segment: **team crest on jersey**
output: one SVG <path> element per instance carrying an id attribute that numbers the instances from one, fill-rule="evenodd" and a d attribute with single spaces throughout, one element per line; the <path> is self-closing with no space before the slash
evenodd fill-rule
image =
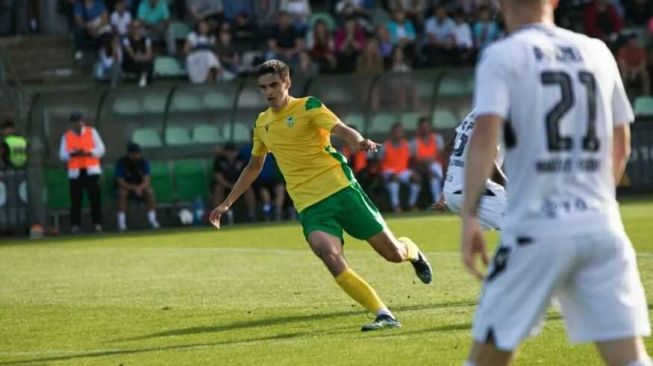
<path id="1" fill-rule="evenodd" d="M 290 116 L 286 119 L 287 126 L 291 128 L 294 127 L 295 123 L 295 121 L 294 117 Z"/>

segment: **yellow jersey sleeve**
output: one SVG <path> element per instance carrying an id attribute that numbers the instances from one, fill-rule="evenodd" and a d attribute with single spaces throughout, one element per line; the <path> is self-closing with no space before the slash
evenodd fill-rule
<path id="1" fill-rule="evenodd" d="M 255 125 L 253 129 L 252 140 L 253 138 L 252 156 L 261 156 L 266 154 L 269 150 L 265 144 L 263 142 L 260 137 L 258 130 Z"/>
<path id="2" fill-rule="evenodd" d="M 308 97 L 305 102 L 304 109 L 307 116 L 309 117 L 310 121 L 318 127 L 330 131 L 336 124 L 340 123 L 340 119 L 318 99 L 314 97 Z"/>

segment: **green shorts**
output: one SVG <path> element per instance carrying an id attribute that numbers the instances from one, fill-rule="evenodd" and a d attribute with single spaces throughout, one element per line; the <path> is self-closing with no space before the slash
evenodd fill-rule
<path id="1" fill-rule="evenodd" d="M 302 225 L 304 236 L 308 239 L 309 234 L 314 231 L 322 231 L 339 237 L 344 243 L 343 230 L 353 237 L 362 240 L 366 240 L 384 230 L 386 225 L 378 209 L 367 196 L 358 183 L 354 182 L 349 186 L 337 192 L 317 203 L 305 209 L 299 213 L 299 219 Z"/>

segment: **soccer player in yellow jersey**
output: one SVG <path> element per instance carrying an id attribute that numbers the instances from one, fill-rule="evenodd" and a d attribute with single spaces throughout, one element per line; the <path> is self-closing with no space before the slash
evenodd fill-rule
<path id="1" fill-rule="evenodd" d="M 260 173 L 267 153 L 273 154 L 285 179 L 287 189 L 298 212 L 304 235 L 312 250 L 324 263 L 342 289 L 357 302 L 376 315 L 375 321 L 362 327 L 363 331 L 400 327 L 399 323 L 393 313 L 386 307 L 372 287 L 349 267 L 343 255 L 343 230 L 358 239 L 365 240 L 386 260 L 397 263 L 407 261 L 412 264 L 419 279 L 428 285 L 432 278 L 432 269 L 425 256 L 409 238 L 396 239 L 385 223 L 378 210 L 359 186 L 345 160 L 330 144 L 330 135 L 333 134 L 347 142 L 353 150 L 376 150 L 376 142 L 364 138 L 355 130 L 347 126 L 315 97 L 294 98 L 289 95 L 291 81 L 287 65 L 277 60 L 270 60 L 259 66 L 257 73 L 259 87 L 269 105 L 268 109 L 259 114 L 254 127 L 252 156 L 227 198 L 210 213 L 210 221 L 215 227 L 220 228 L 220 218 L 247 189 Z"/>

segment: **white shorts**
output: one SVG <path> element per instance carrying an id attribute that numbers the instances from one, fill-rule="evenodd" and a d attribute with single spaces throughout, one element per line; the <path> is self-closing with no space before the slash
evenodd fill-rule
<path id="1" fill-rule="evenodd" d="M 385 180 L 388 181 L 389 179 L 392 175 L 396 175 L 399 182 L 406 184 L 408 184 L 413 174 L 413 170 L 408 169 L 398 172 L 396 172 L 392 170 L 387 170 L 382 173 Z"/>
<path id="2" fill-rule="evenodd" d="M 483 228 L 487 230 L 500 229 L 507 204 L 507 200 L 506 193 L 503 187 L 497 184 L 486 185 L 486 191 L 481 199 L 478 210 L 478 216 L 479 222 Z M 463 201 L 463 195 L 461 191 L 450 192 L 445 190 L 444 195 L 446 204 L 449 209 L 455 213 L 459 213 L 462 207 Z"/>
<path id="3" fill-rule="evenodd" d="M 518 236 L 502 233 L 502 242 L 489 269 L 474 319 L 473 336 L 477 342 L 493 342 L 499 350 L 512 351 L 528 336 L 536 333 L 548 307 L 554 297 L 558 300 L 565 321 L 568 334 L 572 342 L 596 342 L 651 335 L 646 300 L 636 264 L 636 255 L 628 238 L 622 229 L 604 229 L 590 234 L 569 235 L 555 234 L 534 237 Z"/>

